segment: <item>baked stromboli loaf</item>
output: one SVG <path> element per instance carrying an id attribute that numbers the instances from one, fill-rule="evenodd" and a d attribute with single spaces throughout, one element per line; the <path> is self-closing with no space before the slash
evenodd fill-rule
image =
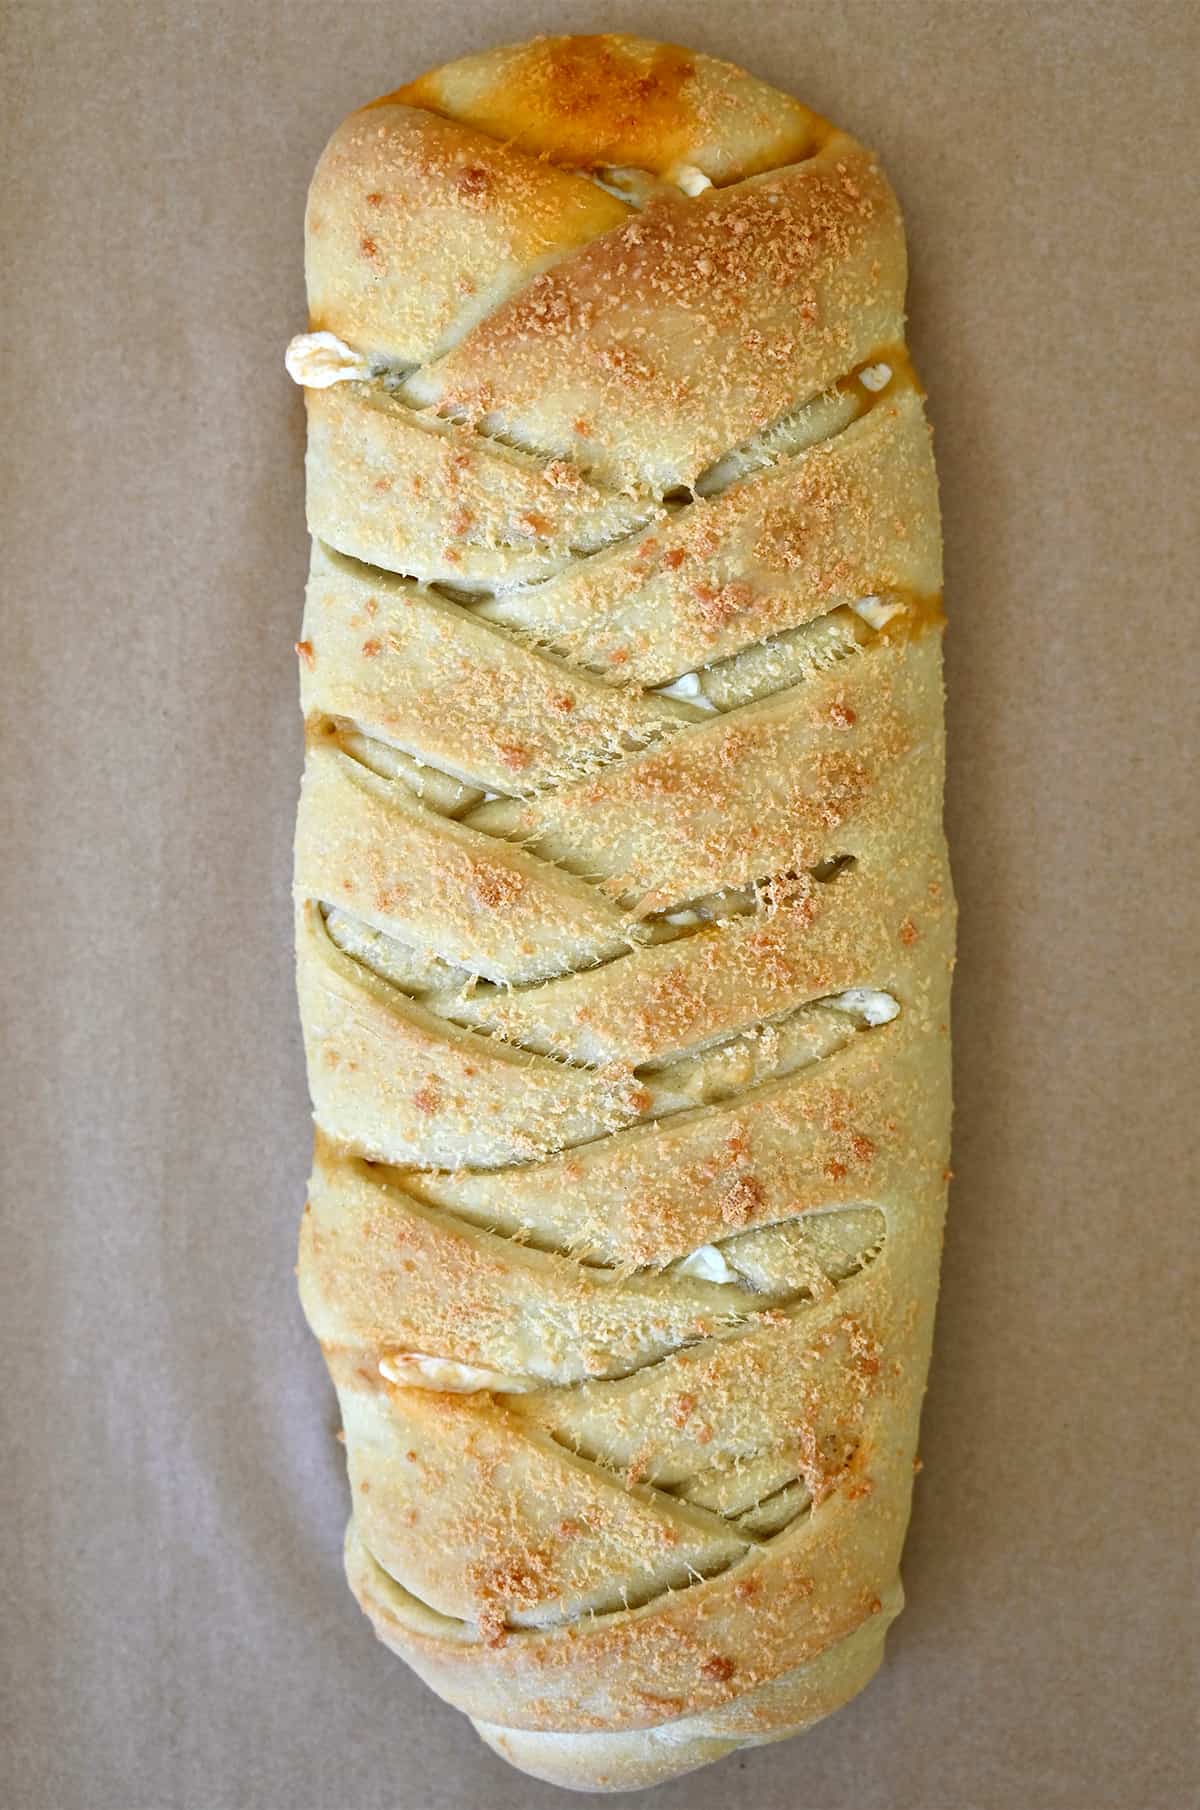
<path id="1" fill-rule="evenodd" d="M 940 549 L 935 477 L 919 391 L 903 346 L 905 251 L 896 202 L 872 154 L 794 101 L 716 60 L 628 38 L 549 39 L 461 60 L 356 113 L 335 133 L 314 176 L 306 224 L 311 330 L 288 350 L 309 407 L 308 509 L 314 545 L 300 663 L 308 746 L 296 855 L 299 987 L 318 1138 L 299 1261 L 303 1302 L 339 1390 L 353 1497 L 346 1566 L 377 1632 L 517 1765 L 567 1786 L 643 1785 L 803 1727 L 847 1700 L 874 1672 L 894 1613 L 937 1279 L 949 1120 L 947 1014 L 953 911 L 941 829 Z"/>

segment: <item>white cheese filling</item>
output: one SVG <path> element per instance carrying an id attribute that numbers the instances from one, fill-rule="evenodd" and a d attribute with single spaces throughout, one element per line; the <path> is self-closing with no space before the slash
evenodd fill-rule
<path id="1" fill-rule="evenodd" d="M 899 1002 L 890 994 L 880 990 L 864 988 L 851 988 L 822 1002 L 833 1009 L 846 1012 L 861 1017 L 869 1027 L 888 1023 L 897 1017 L 900 1011 Z"/>
<path id="2" fill-rule="evenodd" d="M 668 179 L 685 194 L 691 197 L 696 196 L 713 186 L 711 181 L 699 168 L 686 164 L 679 164 L 673 168 L 669 174 Z"/>
<path id="3" fill-rule="evenodd" d="M 285 368 L 294 381 L 303 387 L 324 388 L 345 381 L 361 381 L 370 377 L 370 362 L 331 332 L 319 331 L 296 336 L 290 342 L 285 353 Z"/>
<path id="4" fill-rule="evenodd" d="M 861 368 L 858 374 L 859 380 L 865 388 L 874 393 L 878 393 L 885 389 L 893 374 L 892 367 L 885 362 L 881 362 Z"/>
<path id="5" fill-rule="evenodd" d="M 893 617 L 902 612 L 904 606 L 896 601 L 886 601 L 877 594 L 858 599 L 849 606 L 874 629 L 881 630 Z"/>
<path id="6" fill-rule="evenodd" d="M 534 1380 L 516 1377 L 483 1366 L 468 1364 L 440 1357 L 408 1352 L 390 1354 L 379 1361 L 379 1373 L 395 1386 L 427 1389 L 442 1392 L 468 1393 L 491 1390 L 508 1393 L 526 1392 L 537 1386 Z"/>
<path id="7" fill-rule="evenodd" d="M 711 1244 L 703 1244 L 673 1266 L 675 1273 L 709 1282 L 725 1284 L 741 1282 L 742 1278 L 727 1262 L 718 1248 Z"/>
<path id="8" fill-rule="evenodd" d="M 687 671 L 667 685 L 653 688 L 656 695 L 691 703 L 714 713 L 718 708 L 704 693 L 701 680 L 698 673 L 694 671 Z"/>

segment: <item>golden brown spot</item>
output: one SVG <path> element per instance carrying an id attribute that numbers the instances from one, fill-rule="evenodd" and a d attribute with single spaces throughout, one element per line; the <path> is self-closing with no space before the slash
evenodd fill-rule
<path id="1" fill-rule="evenodd" d="M 478 1619 L 478 1626 L 481 1642 L 490 1647 L 498 1647 L 506 1643 L 507 1633 L 503 1614 L 498 1608 L 488 1607 L 481 1610 Z"/>
<path id="2" fill-rule="evenodd" d="M 842 728 L 852 727 L 857 720 L 857 714 L 851 707 L 839 699 L 829 705 L 828 714 L 830 721 L 836 726 Z"/>
<path id="3" fill-rule="evenodd" d="M 549 701 L 551 708 L 561 713 L 569 713 L 575 709 L 575 700 L 570 694 L 564 693 L 552 696 Z"/>
<path id="4" fill-rule="evenodd" d="M 580 474 L 575 466 L 562 459 L 551 459 L 543 469 L 543 477 L 553 488 L 565 491 L 573 491 L 579 489 L 581 482 Z"/>
<path id="5" fill-rule="evenodd" d="M 772 927 L 758 930 L 747 939 L 747 947 L 757 962 L 762 979 L 780 987 L 787 986 L 794 977 L 795 969 L 789 954 L 791 938 Z M 803 899 L 796 910 L 796 916 L 802 924 L 810 923 L 817 912 L 812 899 Z"/>
<path id="6" fill-rule="evenodd" d="M 627 346 L 618 344 L 604 348 L 599 354 L 599 363 L 615 375 L 627 381 L 648 383 L 655 375 L 653 367 Z"/>
<path id="7" fill-rule="evenodd" d="M 441 1105 L 441 1091 L 436 1081 L 430 1081 L 422 1086 L 412 1097 L 413 1103 L 419 1111 L 429 1114 L 435 1113 Z"/>
<path id="8" fill-rule="evenodd" d="M 525 885 L 523 878 L 517 873 L 507 869 L 476 864 L 472 874 L 472 886 L 475 896 L 484 907 L 493 908 L 513 903 L 522 895 Z"/>
<path id="9" fill-rule="evenodd" d="M 911 919 L 905 919 L 900 927 L 899 936 L 902 943 L 907 947 L 911 947 L 919 938 L 919 931 Z"/>
<path id="10" fill-rule="evenodd" d="M 455 185 L 461 195 L 472 198 L 489 194 L 494 186 L 492 176 L 486 168 L 479 164 L 471 164 L 463 168 L 458 174 Z"/>
<path id="11" fill-rule="evenodd" d="M 311 669 L 315 663 L 315 654 L 312 641 L 302 640 L 294 643 L 294 650 L 298 657 Z"/>
<path id="12" fill-rule="evenodd" d="M 497 752 L 505 765 L 513 770 L 517 770 L 528 765 L 530 758 L 529 751 L 520 744 L 505 742 L 499 742 L 497 746 Z"/>
<path id="13" fill-rule="evenodd" d="M 532 1608 L 540 1601 L 549 1577 L 549 1562 L 544 1554 L 535 1551 L 519 1553 L 509 1552 L 495 1558 L 478 1561 L 467 1566 L 468 1579 L 480 1595 L 515 1603 L 524 1608 Z"/>
<path id="14" fill-rule="evenodd" d="M 363 235 L 360 239 L 359 245 L 361 254 L 367 259 L 376 260 L 379 255 L 379 248 L 376 240 L 368 235 Z"/>
<path id="15" fill-rule="evenodd" d="M 379 655 L 382 650 L 382 643 L 377 639 L 373 638 L 365 641 L 362 645 L 361 651 L 364 657 L 369 658 L 373 658 Z"/>
<path id="16" fill-rule="evenodd" d="M 880 1367 L 880 1344 L 868 1330 L 850 1316 L 845 1316 L 841 1323 L 847 1334 L 853 1363 L 856 1370 L 865 1377 L 872 1377 L 878 1374 Z"/>
<path id="17" fill-rule="evenodd" d="M 387 477 L 380 477 L 373 481 L 373 487 L 377 492 L 386 493 L 392 489 L 393 480 Z M 413 479 L 414 486 L 419 485 L 420 479 Z"/>
<path id="18" fill-rule="evenodd" d="M 733 1676 L 735 1669 L 733 1661 L 723 1655 L 713 1655 L 701 1663 L 699 1668 L 701 1676 L 707 1680 L 717 1683 L 726 1683 Z"/>
<path id="19" fill-rule="evenodd" d="M 503 73 L 473 96 L 470 123 L 533 154 L 580 169 L 599 164 L 630 164 L 640 168 L 658 168 L 680 154 L 697 131 L 695 102 L 686 89 L 696 73 L 690 54 L 672 45 L 655 45 L 648 59 L 605 36 L 591 35 L 535 40 L 514 53 Z M 441 112 L 445 104 L 437 71 L 384 98 Z"/>
<path id="20" fill-rule="evenodd" d="M 382 205 L 384 198 L 383 193 L 374 191 L 366 194 L 365 198 L 367 205 L 374 208 L 378 208 Z"/>
<path id="21" fill-rule="evenodd" d="M 869 789 L 870 779 L 868 771 L 862 762 L 849 755 L 833 753 L 819 756 L 815 764 L 820 793 L 808 807 L 818 821 L 828 828 L 838 827 L 856 810 Z M 801 794 L 797 799 L 797 811 L 803 814 L 805 809 Z"/>
<path id="22" fill-rule="evenodd" d="M 702 627 L 713 635 L 749 607 L 753 600 L 753 589 L 746 580 L 732 580 L 720 587 L 704 582 L 694 586 L 693 595 L 699 607 L 695 613 Z"/>
<path id="23" fill-rule="evenodd" d="M 720 1198 L 720 1210 L 722 1218 L 729 1225 L 744 1226 L 763 1205 L 765 1193 L 761 1183 L 753 1176 L 746 1175 L 736 1178 Z"/>

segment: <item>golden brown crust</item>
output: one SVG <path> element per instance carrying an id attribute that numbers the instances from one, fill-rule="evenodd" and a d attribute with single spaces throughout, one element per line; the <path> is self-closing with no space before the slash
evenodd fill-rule
<path id="1" fill-rule="evenodd" d="M 311 574 L 299 655 L 308 749 L 296 844 L 298 981 L 318 1142 L 298 1268 L 303 1302 L 339 1391 L 354 1504 L 346 1570 L 378 1633 L 515 1763 L 558 1784 L 601 1791 L 644 1785 L 809 1725 L 867 1682 L 893 1615 L 936 1288 L 948 1126 L 947 1000 L 954 912 L 941 832 L 940 536 L 929 434 L 903 343 L 904 242 L 894 198 L 872 154 L 788 98 L 715 59 L 631 38 L 546 39 L 461 60 L 357 112 L 335 133 L 315 175 L 306 222 L 312 345 L 288 367 L 308 377 Z"/>
<path id="2" fill-rule="evenodd" d="M 803 158 L 828 134 L 825 122 L 797 102 L 728 63 L 675 46 L 616 34 L 603 36 L 547 37 L 466 57 L 430 73 L 388 97 L 472 125 L 541 159 L 584 169 L 631 166 L 667 175 L 683 166 L 698 168 L 714 182 L 732 181 Z"/>

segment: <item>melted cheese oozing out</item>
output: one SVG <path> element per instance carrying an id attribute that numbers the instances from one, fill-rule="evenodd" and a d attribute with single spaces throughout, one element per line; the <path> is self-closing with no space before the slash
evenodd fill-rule
<path id="1" fill-rule="evenodd" d="M 369 361 L 331 332 L 321 331 L 296 336 L 290 342 L 285 353 L 285 368 L 294 381 L 303 387 L 324 388 L 340 382 L 365 380 L 370 374 Z"/>
<path id="2" fill-rule="evenodd" d="M 880 596 L 872 595 L 857 600 L 849 606 L 874 629 L 880 630 L 895 616 L 901 612 L 904 606 L 897 601 L 885 602 Z"/>
<path id="3" fill-rule="evenodd" d="M 628 166 L 601 166 L 581 172 L 606 191 L 638 208 L 642 208 L 669 187 L 674 187 L 691 198 L 712 187 L 711 180 L 697 167 L 679 163 L 660 177 L 646 169 Z"/>
<path id="4" fill-rule="evenodd" d="M 859 381 L 870 391 L 874 393 L 881 392 L 887 385 L 893 374 L 891 366 L 885 362 L 863 367 L 858 373 Z"/>
<path id="5" fill-rule="evenodd" d="M 709 1243 L 699 1247 L 675 1265 L 675 1273 L 714 1283 L 738 1283 L 742 1278 L 727 1262 L 717 1247 Z"/>
<path id="6" fill-rule="evenodd" d="M 899 1015 L 900 1006 L 893 996 L 880 990 L 863 988 L 853 988 L 828 998 L 824 1003 L 830 1007 L 859 1016 L 871 1027 L 888 1023 Z"/>
<path id="7" fill-rule="evenodd" d="M 399 1387 L 422 1388 L 440 1392 L 468 1393 L 490 1390 L 508 1393 L 526 1392 L 536 1386 L 533 1380 L 516 1377 L 484 1367 L 439 1357 L 409 1352 L 392 1354 L 378 1361 L 380 1374 L 388 1381 Z"/>
<path id="8" fill-rule="evenodd" d="M 694 671 L 687 671 L 667 685 L 653 689 L 657 695 L 691 703 L 715 713 L 717 707 L 704 693 L 699 675 Z"/>

